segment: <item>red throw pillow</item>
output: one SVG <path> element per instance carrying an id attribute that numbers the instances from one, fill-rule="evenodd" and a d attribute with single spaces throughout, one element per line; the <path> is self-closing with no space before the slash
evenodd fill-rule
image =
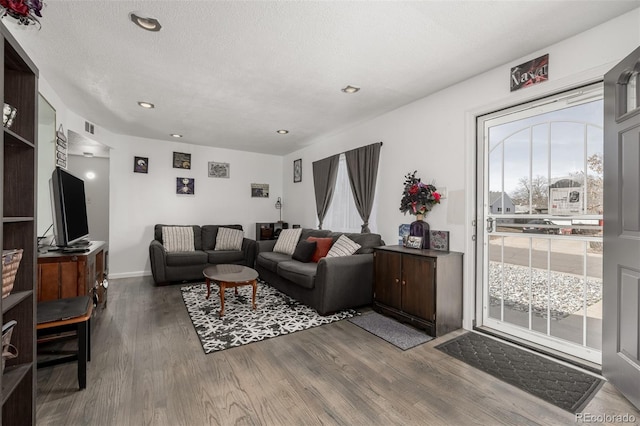
<path id="1" fill-rule="evenodd" d="M 326 256 L 330 249 L 333 243 L 333 238 L 326 238 L 308 237 L 307 241 L 316 241 L 316 249 L 311 259 L 312 262 L 318 262 L 322 258 Z"/>

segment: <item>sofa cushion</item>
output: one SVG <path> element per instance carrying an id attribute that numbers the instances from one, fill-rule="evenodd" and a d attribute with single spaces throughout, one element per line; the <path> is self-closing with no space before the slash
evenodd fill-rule
<path id="1" fill-rule="evenodd" d="M 291 256 L 282 253 L 270 252 L 262 252 L 258 254 L 256 259 L 256 263 L 265 268 L 277 274 L 277 269 L 278 263 L 284 261 L 291 260 Z"/>
<path id="2" fill-rule="evenodd" d="M 280 234 L 272 251 L 291 255 L 294 253 L 295 249 L 300 237 L 302 230 L 300 227 L 295 229 L 283 229 Z"/>
<path id="3" fill-rule="evenodd" d="M 316 241 L 317 245 L 316 249 L 312 257 L 312 262 L 319 262 L 320 259 L 326 256 L 330 249 L 333 243 L 333 239 L 329 237 L 323 238 L 312 237 L 308 237 L 306 241 Z"/>
<path id="4" fill-rule="evenodd" d="M 278 264 L 277 271 L 278 275 L 302 287 L 309 289 L 314 288 L 317 268 L 317 263 L 304 263 L 293 260 L 289 260 L 287 261 L 283 261 Z"/>
<path id="5" fill-rule="evenodd" d="M 355 254 L 366 254 L 373 253 L 375 247 L 378 247 L 384 245 L 384 243 L 380 234 L 370 233 L 344 233 L 347 237 L 356 243 L 361 245 L 361 248 Z"/>
<path id="6" fill-rule="evenodd" d="M 237 263 L 240 261 L 244 261 L 244 252 L 237 250 L 229 251 L 211 250 L 206 251 L 208 263 L 213 264 Z"/>
<path id="7" fill-rule="evenodd" d="M 214 250 L 218 251 L 223 250 L 241 250 L 242 246 L 242 242 L 244 237 L 244 232 L 240 230 L 223 227 L 220 227 L 218 230 Z"/>
<path id="8" fill-rule="evenodd" d="M 216 242 L 218 230 L 221 227 L 234 229 L 243 230 L 242 225 L 202 225 L 202 250 L 214 250 Z"/>
<path id="9" fill-rule="evenodd" d="M 195 248 L 194 243 L 194 231 L 192 227 L 188 226 L 164 226 L 162 229 L 162 239 L 164 248 L 169 252 L 185 252 L 194 251 Z"/>
<path id="10" fill-rule="evenodd" d="M 202 246 L 201 227 L 197 225 L 186 225 L 193 228 L 194 242 L 194 246 L 195 250 L 202 250 Z M 159 241 L 163 244 L 162 231 L 163 227 L 169 226 L 173 227 L 174 226 L 186 226 L 184 225 L 172 225 L 156 224 L 154 228 L 154 239 Z"/>
<path id="11" fill-rule="evenodd" d="M 317 244 L 315 241 L 308 241 L 302 240 L 298 242 L 298 243 L 292 257 L 293 260 L 297 260 L 305 263 L 310 262 L 312 257 L 315 252 Z"/>
<path id="12" fill-rule="evenodd" d="M 300 238 L 300 240 L 306 240 L 310 237 L 322 238 L 330 236 L 331 232 L 330 230 L 311 229 L 309 228 L 302 228 L 302 232 Z"/>
<path id="13" fill-rule="evenodd" d="M 331 248 L 327 254 L 327 257 L 334 257 L 349 256 L 357 252 L 358 249 L 361 248 L 361 245 L 356 243 L 344 235 L 341 235 L 335 243 L 331 247 Z"/>
<path id="14" fill-rule="evenodd" d="M 167 266 L 182 266 L 201 265 L 205 265 L 207 262 L 207 254 L 202 251 L 191 251 L 189 252 L 173 252 L 167 253 L 166 262 Z"/>

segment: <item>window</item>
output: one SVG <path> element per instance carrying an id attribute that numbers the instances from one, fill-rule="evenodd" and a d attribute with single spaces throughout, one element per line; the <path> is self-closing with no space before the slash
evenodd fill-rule
<path id="1" fill-rule="evenodd" d="M 339 163 L 335 187 L 332 201 L 326 214 L 322 227 L 331 231 L 359 233 L 363 222 L 356 208 L 348 176 L 345 154 L 340 154 Z M 373 206 L 369 221 L 369 227 L 372 234 L 377 232 L 376 216 L 377 204 L 377 199 Z"/>
<path id="2" fill-rule="evenodd" d="M 498 207 L 497 210 L 498 212 L 502 212 L 502 208 L 500 207 Z"/>

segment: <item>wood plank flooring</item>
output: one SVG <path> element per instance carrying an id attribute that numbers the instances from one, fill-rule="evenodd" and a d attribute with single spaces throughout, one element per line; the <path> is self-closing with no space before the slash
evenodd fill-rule
<path id="1" fill-rule="evenodd" d="M 402 351 L 345 320 L 335 323 L 212 354 L 205 355 L 189 319 L 177 285 L 156 287 L 150 277 L 110 281 L 108 307 L 93 323 L 92 357 L 87 374 L 87 389 L 78 392 L 75 362 L 38 370 L 37 419 L 38 425 L 321 425 L 469 425 L 576 424 L 575 416 L 438 351 L 434 346 L 461 333 L 457 331 L 407 351 Z M 596 415 L 632 414 L 640 422 L 640 413 L 607 382 L 584 411 Z"/>

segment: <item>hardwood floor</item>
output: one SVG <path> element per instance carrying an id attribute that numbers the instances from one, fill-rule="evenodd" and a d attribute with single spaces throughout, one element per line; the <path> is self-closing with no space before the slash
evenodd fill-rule
<path id="1" fill-rule="evenodd" d="M 461 333 L 457 331 L 404 352 L 345 320 L 331 324 L 208 355 L 204 354 L 181 298 L 179 285 L 156 287 L 150 277 L 132 279 L 110 280 L 108 308 L 93 322 L 92 357 L 87 374 L 87 389 L 78 392 L 75 362 L 38 370 L 37 421 L 39 425 L 225 425 L 236 424 L 277 425 L 467 425 L 576 424 L 575 416 L 494 378 L 438 351 L 434 346 Z M 584 410 L 593 415 L 631 414 L 640 422 L 640 413 L 607 382 Z"/>

